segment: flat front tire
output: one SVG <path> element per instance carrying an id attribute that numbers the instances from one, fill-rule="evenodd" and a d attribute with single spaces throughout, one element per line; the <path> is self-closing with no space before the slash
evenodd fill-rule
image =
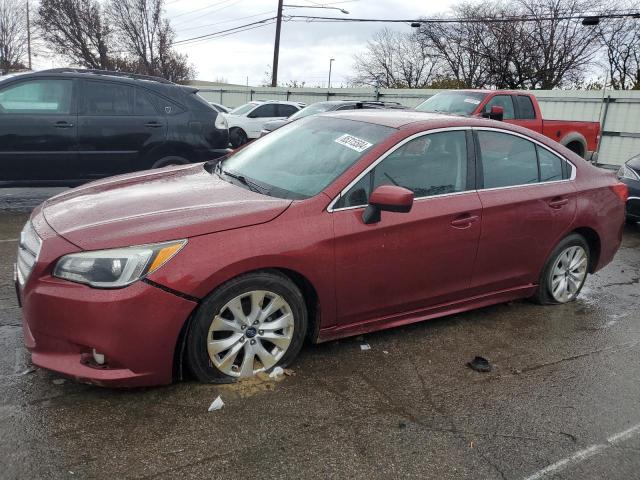
<path id="1" fill-rule="evenodd" d="M 537 303 L 545 305 L 554 304 L 564 304 L 575 300 L 582 289 L 589 271 L 590 259 L 590 248 L 584 237 L 578 234 L 571 234 L 558 243 L 549 257 L 542 272 L 539 282 L 539 286 L 534 298 Z"/>
<path id="2" fill-rule="evenodd" d="M 241 378 L 251 377 L 261 372 L 269 371 L 276 366 L 287 366 L 298 354 L 303 344 L 307 328 L 307 313 L 303 296 L 297 286 L 284 275 L 269 271 L 242 275 L 222 285 L 203 301 L 189 327 L 187 339 L 187 361 L 191 370 L 199 381 L 207 383 L 229 383 Z"/>

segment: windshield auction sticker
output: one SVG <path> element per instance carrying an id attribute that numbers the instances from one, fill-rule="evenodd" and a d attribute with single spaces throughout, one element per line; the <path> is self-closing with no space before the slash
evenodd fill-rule
<path id="1" fill-rule="evenodd" d="M 472 104 L 477 105 L 480 103 L 480 100 L 470 98 L 466 98 L 465 97 L 464 102 Z"/>
<path id="2" fill-rule="evenodd" d="M 336 143 L 340 144 L 360 153 L 372 146 L 372 144 L 362 139 L 353 136 L 348 134 L 344 134 L 335 140 Z"/>

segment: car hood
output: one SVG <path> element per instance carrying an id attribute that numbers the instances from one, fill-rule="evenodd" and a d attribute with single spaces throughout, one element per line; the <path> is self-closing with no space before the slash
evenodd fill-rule
<path id="1" fill-rule="evenodd" d="M 253 192 L 227 182 L 208 172 L 202 163 L 120 176 L 94 182 L 53 197 L 43 204 L 43 213 L 46 220 L 57 233 L 82 249 L 101 249 L 186 238 L 268 222 L 280 215 L 291 204 L 291 200 L 275 198 Z"/>

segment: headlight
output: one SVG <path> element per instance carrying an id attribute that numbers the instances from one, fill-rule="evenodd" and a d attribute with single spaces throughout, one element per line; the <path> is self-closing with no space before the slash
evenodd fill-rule
<path id="1" fill-rule="evenodd" d="M 214 124 L 217 129 L 228 129 L 228 123 L 226 118 L 224 114 L 218 113 Z"/>
<path id="2" fill-rule="evenodd" d="M 632 169 L 626 165 L 623 165 L 619 170 L 617 174 L 618 178 L 620 179 L 624 178 L 632 180 L 640 181 L 640 176 Z"/>
<path id="3" fill-rule="evenodd" d="M 181 250 L 187 241 L 180 240 L 171 242 L 106 250 L 75 253 L 64 256 L 57 263 L 53 273 L 55 277 L 100 288 L 120 288 L 126 286 L 155 271 Z"/>

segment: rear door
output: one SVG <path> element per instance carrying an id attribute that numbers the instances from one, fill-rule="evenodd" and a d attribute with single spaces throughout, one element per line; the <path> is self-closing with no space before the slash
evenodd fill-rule
<path id="1" fill-rule="evenodd" d="M 82 178 L 78 167 L 77 144 L 77 122 L 75 97 L 76 81 L 72 79 L 56 78 L 32 78 L 4 83 L 0 90 L 0 176 L 0 181 L 20 182 L 25 181 L 58 181 Z"/>
<path id="2" fill-rule="evenodd" d="M 78 118 L 78 140 L 83 170 L 88 178 L 96 178 L 149 168 L 145 157 L 149 150 L 166 138 L 167 124 L 166 117 L 160 115 L 149 95 L 143 88 L 123 83 L 98 80 L 83 80 L 80 111 Z"/>
<path id="3" fill-rule="evenodd" d="M 402 144 L 347 190 L 333 206 L 336 261 L 336 291 L 339 322 L 343 325 L 397 315 L 464 298 L 470 284 L 481 227 L 481 204 L 474 185 L 472 154 L 473 144 L 464 129 L 420 135 Z M 412 190 L 416 196 L 410 213 L 383 212 L 380 223 L 364 224 L 362 218 L 371 191 L 381 185 L 398 185 Z"/>
<path id="4" fill-rule="evenodd" d="M 481 294 L 529 285 L 537 283 L 543 265 L 551 250 L 563 236 L 572 222 L 576 209 L 576 193 L 574 184 L 571 178 L 574 167 L 549 149 L 518 134 L 494 129 L 475 129 L 478 155 L 478 192 L 482 205 L 483 225 L 472 283 L 472 294 Z"/>

